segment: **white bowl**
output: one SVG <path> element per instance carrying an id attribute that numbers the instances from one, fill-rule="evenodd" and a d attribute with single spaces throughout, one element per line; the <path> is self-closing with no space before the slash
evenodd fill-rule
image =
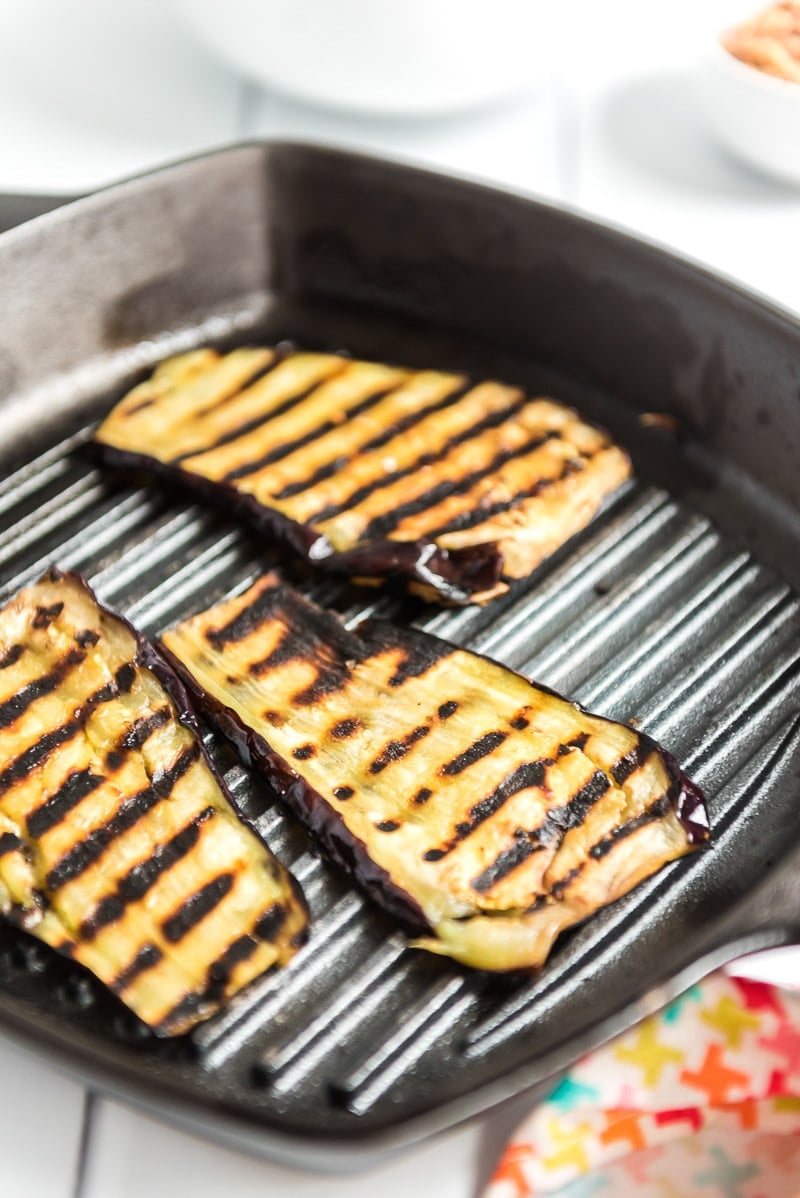
<path id="1" fill-rule="evenodd" d="M 800 84 L 774 77 L 737 59 L 719 42 L 706 57 L 699 78 L 704 106 L 709 123 L 719 137 L 734 154 L 764 172 L 800 185 Z"/>
<path id="2" fill-rule="evenodd" d="M 542 0 L 172 0 L 180 19 L 209 49 L 246 76 L 308 102 L 376 115 L 411 116 L 438 114 L 483 104 L 533 88 L 551 69 L 559 4 Z"/>

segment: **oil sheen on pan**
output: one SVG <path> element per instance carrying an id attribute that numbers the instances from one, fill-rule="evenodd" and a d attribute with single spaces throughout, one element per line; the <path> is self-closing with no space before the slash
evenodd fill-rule
<path id="1" fill-rule="evenodd" d="M 297 884 L 251 829 L 240 820 L 200 741 L 189 697 L 171 668 L 127 622 L 100 605 L 81 577 L 53 570 L 0 610 L 0 912 L 53 948 L 87 967 L 157 1034 L 174 1036 L 215 1012 L 228 998 L 265 970 L 287 962 L 306 938 L 307 910 Z"/>
<path id="2" fill-rule="evenodd" d="M 105 461 L 118 465 L 144 466 L 178 478 L 235 509 L 258 528 L 287 542 L 316 567 L 371 581 L 393 578 L 424 597 L 450 603 L 486 602 L 533 569 L 591 520 L 604 501 L 630 475 L 630 459 L 603 431 L 584 422 L 572 410 L 549 399 L 531 398 L 518 388 L 491 381 L 475 383 L 459 374 L 407 369 L 330 354 L 252 348 L 221 355 L 207 348 L 168 360 L 114 408 L 96 434 Z"/>
<path id="3" fill-rule="evenodd" d="M 205 710 L 237 744 L 247 760 L 259 762 L 277 789 L 319 835 L 329 850 L 379 902 L 421 934 L 419 944 L 472 966 L 500 971 L 541 966 L 559 933 L 627 892 L 648 875 L 709 839 L 704 798 L 667 753 L 641 732 L 597 716 L 488 659 L 411 628 L 370 619 L 349 632 L 333 614 L 320 609 L 268 574 L 244 593 L 178 625 L 163 636 L 163 646 Z"/>

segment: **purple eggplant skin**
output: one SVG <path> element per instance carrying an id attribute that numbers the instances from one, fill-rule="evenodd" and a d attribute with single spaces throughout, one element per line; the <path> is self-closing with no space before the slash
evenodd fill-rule
<path id="1" fill-rule="evenodd" d="M 660 745 L 653 737 L 637 728 L 636 733 L 644 747 L 660 756 L 672 781 L 669 796 L 672 807 L 686 834 L 688 843 L 696 847 L 709 846 L 711 831 L 706 795 L 701 787 L 688 776 L 674 756 Z M 556 690 L 517 671 L 504 667 L 540 690 L 563 700 L 567 698 Z M 612 725 L 616 721 L 591 711 L 579 702 L 570 698 L 569 702 L 578 712 Z M 475 655 L 490 661 L 489 656 L 472 651 Z"/>
<path id="2" fill-rule="evenodd" d="M 293 710 L 297 709 L 298 719 L 308 721 L 310 712 L 314 712 L 317 690 L 320 697 L 346 692 L 346 683 L 337 680 L 361 668 L 369 668 L 369 662 L 383 653 L 401 649 L 403 665 L 396 667 L 396 675 L 387 692 L 375 689 L 374 703 L 393 703 L 395 697 L 410 723 L 398 726 L 385 716 L 381 723 L 381 735 L 389 747 L 402 748 L 402 739 L 414 723 L 414 711 L 425 726 L 429 726 L 428 714 L 447 695 L 452 700 L 462 697 L 455 683 L 440 682 L 445 690 L 450 684 L 454 689 L 436 698 L 436 690 L 422 688 L 406 698 L 399 678 L 410 679 L 423 676 L 434 664 L 464 652 L 417 629 L 400 627 L 371 619 L 352 629 L 345 629 L 333 613 L 321 610 L 281 583 L 277 575 L 266 575 L 246 593 L 185 622 L 199 629 L 205 629 L 208 642 L 208 653 L 223 652 L 225 643 L 246 637 L 249 646 L 225 665 L 223 657 L 217 667 L 221 675 L 228 671 L 228 682 L 236 687 L 237 678 L 256 677 L 263 688 L 258 699 L 254 697 L 257 727 L 251 726 L 246 709 L 241 712 L 226 703 L 224 690 L 208 689 L 193 673 L 192 645 L 198 633 L 187 634 L 188 639 L 182 642 L 179 629 L 166 634 L 162 649 L 193 691 L 195 701 L 232 741 L 246 762 L 261 767 L 278 792 L 317 836 L 335 861 L 349 871 L 358 885 L 414 931 L 437 932 L 424 906 L 425 900 L 415 890 L 402 886 L 402 870 L 385 859 L 379 865 L 362 834 L 358 818 L 350 828 L 345 809 L 339 810 L 332 797 L 339 799 L 336 789 L 329 793 L 327 784 L 321 786 L 319 773 L 299 772 L 291 762 L 284 735 L 277 730 L 285 724 L 291 731 Z M 617 764 L 626 779 L 653 756 L 661 762 L 661 796 L 653 808 L 662 803 L 665 811 L 671 809 L 673 822 L 681 827 L 685 838 L 684 850 L 704 845 L 709 839 L 708 819 L 702 792 L 684 773 L 675 761 L 650 738 L 640 731 L 628 730 L 630 748 Z M 353 731 L 338 732 L 339 723 L 327 728 L 326 721 L 337 720 L 342 724 L 356 726 L 361 721 L 350 718 L 370 708 L 349 707 L 344 697 L 340 707 L 327 709 L 319 717 L 319 728 L 305 732 L 317 749 L 313 755 L 320 764 L 328 760 L 327 780 L 332 787 L 334 778 L 359 789 L 359 774 L 340 773 L 341 760 L 333 750 L 339 736 L 350 737 Z M 447 845 L 450 834 L 454 842 L 460 839 L 460 829 L 468 827 L 469 811 L 480 812 L 479 821 L 489 818 L 493 800 L 480 788 L 475 791 L 473 783 L 467 783 L 449 818 L 454 823 L 450 833 L 437 829 L 438 845 Z M 570 709 L 569 726 L 580 727 L 582 715 L 600 739 L 611 745 L 618 743 L 620 728 L 619 722 L 589 713 L 577 703 L 571 703 L 550 688 L 533 684 L 535 690 L 551 696 Z M 495 733 L 485 736 L 483 720 L 490 719 L 485 705 L 474 714 L 479 724 L 471 724 L 473 716 L 469 714 L 466 726 L 461 721 L 461 731 L 448 738 L 448 752 L 456 755 L 450 767 L 469 755 L 462 751 L 464 738 L 492 739 Z M 319 671 L 316 684 L 301 683 L 301 673 L 295 673 L 293 684 L 303 687 L 294 700 L 287 700 L 293 685 L 280 675 L 280 670 L 289 671 L 298 661 Z M 526 692 L 533 686 L 524 675 L 500 666 L 482 654 L 468 653 L 469 659 L 486 662 L 488 676 L 500 669 L 509 679 L 508 692 L 520 693 L 509 683 L 512 678 L 524 684 Z M 401 786 L 436 785 L 426 774 L 414 774 L 411 766 L 411 773 Z M 275 729 L 274 735 L 265 729 L 265 720 L 261 719 L 263 702 L 275 703 L 274 719 L 267 713 L 267 720 Z M 460 703 L 444 702 L 438 718 L 448 720 Z M 379 753 L 364 781 L 386 769 Z M 475 872 L 479 898 L 488 892 L 491 884 Z M 426 853 L 425 860 L 437 861 L 449 854 L 431 846 L 432 852 Z M 294 640 L 274 640 L 279 628 L 291 629 Z M 511 843 L 525 846 L 522 830 L 526 816 L 521 813 L 517 816 L 522 822 L 519 837 Z M 435 774 L 461 775 L 463 767 L 451 769 L 447 767 Z M 598 843 L 599 854 L 589 854 L 598 859 L 611 850 Z M 405 789 L 399 793 L 400 811 L 405 810 L 406 794 Z M 514 848 L 503 848 L 502 857 L 513 859 Z M 557 758 L 570 751 L 561 741 Z M 376 796 L 375 819 L 380 817 L 380 798 Z M 608 725 L 608 739 L 597 725 Z M 290 755 L 302 761 L 301 748 Z M 220 629 L 234 628 L 238 629 L 224 636 Z M 538 761 L 531 757 L 531 769 L 538 767 Z M 394 829 L 377 824 L 378 830 L 389 831 Z M 513 720 L 502 727 L 518 727 Z M 201 639 L 196 644 L 202 659 Z M 421 743 L 429 744 L 425 731 Z M 399 827 L 391 817 L 386 823 Z M 475 667 L 475 677 L 480 677 L 480 669 Z M 576 794 L 576 804 L 585 801 Z M 606 836 L 606 841 L 614 842 L 614 836 Z M 558 824 L 558 816 L 552 816 L 554 825 Z M 462 696 L 468 704 L 468 690 Z M 632 828 L 637 823 L 628 816 Z M 252 606 L 238 607 L 248 601 Z M 393 691 L 393 686 L 400 686 L 401 690 Z M 532 855 L 523 853 L 522 860 Z"/>
<path id="3" fill-rule="evenodd" d="M 156 1036 L 180 1035 L 218 1011 L 228 999 L 270 967 L 286 963 L 308 938 L 309 909 L 300 887 L 243 817 L 205 747 L 189 691 L 167 661 L 129 621 L 98 601 L 92 587 L 79 573 L 52 567 L 38 582 L 23 590 L 3 610 L 3 644 L 13 640 L 4 665 L 19 668 L 24 684 L 15 696 L 13 677 L 6 677 L 3 750 L 4 824 L 17 844 L 3 852 L 2 915 L 87 969 L 118 996 Z"/>
<path id="4" fill-rule="evenodd" d="M 74 571 L 63 572 L 53 565 L 48 573 L 55 582 L 66 576 L 71 576 L 84 586 L 102 612 L 120 621 L 135 639 L 137 647 L 137 663 L 148 669 L 153 673 L 175 704 L 179 721 L 195 735 L 201 755 L 216 779 L 232 813 L 248 830 L 258 835 L 240 811 L 222 775 L 214 764 L 204 743 L 195 704 L 188 689 L 164 647 L 150 642 L 128 619 L 99 601 L 93 589 L 83 575 Z M 287 871 L 288 880 L 294 896 L 305 916 L 308 925 L 310 918 L 310 908 L 301 887 L 294 875 Z M 309 934 L 307 925 L 305 933 L 305 943 Z"/>
<path id="5" fill-rule="evenodd" d="M 431 927 L 415 900 L 396 885 L 385 870 L 376 865 L 364 843 L 350 832 L 324 797 L 296 772 L 268 743 L 262 736 L 251 729 L 229 708 L 198 688 L 194 688 L 195 703 L 232 743 L 246 766 L 262 769 L 276 793 L 312 831 L 333 861 L 358 882 L 362 889 L 391 915 L 413 933 L 431 932 Z M 160 654 L 169 662 L 172 672 L 179 674 L 192 686 L 191 675 L 163 644 L 159 644 Z"/>
<path id="6" fill-rule="evenodd" d="M 258 836 L 251 825 L 242 815 L 222 775 L 214 764 L 204 743 L 195 704 L 183 680 L 170 661 L 164 649 L 152 643 L 124 616 L 101 602 L 85 577 L 77 571 L 63 571 L 53 564 L 44 576 L 54 583 L 71 579 L 83 587 L 102 613 L 122 624 L 134 639 L 137 647 L 136 663 L 152 672 L 174 703 L 179 722 L 189 729 L 196 738 L 199 751 L 205 763 L 216 780 L 232 814 L 252 833 Z M 310 914 L 308 904 L 296 879 L 290 874 L 290 885 L 307 918 Z"/>
<path id="7" fill-rule="evenodd" d="M 140 475 L 161 477 L 188 489 L 216 508 L 234 516 L 239 516 L 258 533 L 265 534 L 271 542 L 285 542 L 302 558 L 317 569 L 350 577 L 387 577 L 416 584 L 433 591 L 447 604 L 458 606 L 472 604 L 474 594 L 492 590 L 501 579 L 502 559 L 493 543 L 450 552 L 429 541 L 403 542 L 386 539 L 374 541 L 347 551 L 336 551 L 326 536 L 260 503 L 253 497 L 237 490 L 229 483 L 208 480 L 177 465 L 163 463 L 147 455 L 123 450 L 101 442 L 95 442 L 89 448 L 102 464 Z"/>

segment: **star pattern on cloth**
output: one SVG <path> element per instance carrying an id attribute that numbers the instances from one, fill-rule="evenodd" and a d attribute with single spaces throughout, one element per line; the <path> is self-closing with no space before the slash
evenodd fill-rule
<path id="1" fill-rule="evenodd" d="M 765 983 L 751 980 L 746 978 L 732 977 L 731 981 L 738 991 L 742 1001 L 749 1011 L 772 1011 L 780 1017 L 785 1017 L 785 1010 L 780 998 L 779 992 L 773 987 Z"/>
<path id="2" fill-rule="evenodd" d="M 708 978 L 687 997 L 580 1060 L 524 1122 L 510 1144 L 483 1198 L 696 1198 L 800 1198 L 800 995 L 717 973 Z"/>
<path id="3" fill-rule="evenodd" d="M 700 1019 L 707 1025 L 724 1036 L 728 1049 L 739 1049 L 746 1031 L 757 1030 L 761 1027 L 761 1019 L 753 1012 L 744 1008 L 728 995 L 723 995 L 713 1009 L 701 1011 Z"/>
<path id="4" fill-rule="evenodd" d="M 696 1003 L 702 1000 L 702 991 L 700 986 L 696 985 L 690 988 L 673 1001 L 665 1008 L 660 1017 L 665 1024 L 675 1023 L 680 1018 L 684 1011 L 685 1005 Z"/>
<path id="5" fill-rule="evenodd" d="M 660 1126 L 664 1126 L 684 1123 L 687 1131 L 698 1132 L 703 1123 L 703 1114 L 697 1107 L 685 1107 L 687 1108 L 669 1109 L 656 1112 L 654 1118 L 655 1123 Z"/>
<path id="6" fill-rule="evenodd" d="M 513 1193 L 518 1198 L 525 1198 L 529 1191 L 527 1179 L 523 1164 L 536 1151 L 535 1145 L 525 1142 L 511 1145 L 502 1158 L 494 1174 L 493 1182 L 499 1185 L 506 1185 L 509 1193 Z"/>
<path id="7" fill-rule="evenodd" d="M 761 1047 L 782 1057 L 790 1073 L 800 1071 L 800 1030 L 784 1017 L 780 1022 L 773 1035 L 759 1037 L 758 1043 Z"/>
<path id="8" fill-rule="evenodd" d="M 592 1132 L 592 1126 L 589 1122 L 564 1124 L 554 1117 L 548 1121 L 548 1134 L 554 1150 L 542 1159 L 544 1164 L 550 1171 L 566 1167 L 573 1167 L 579 1174 L 589 1170 L 589 1162 L 583 1142 L 587 1135 Z"/>
<path id="9" fill-rule="evenodd" d="M 707 1187 L 714 1185 L 728 1198 L 746 1198 L 741 1189 L 744 1182 L 758 1176 L 758 1166 L 753 1162 L 738 1164 L 718 1145 L 714 1145 L 708 1152 L 713 1161 L 711 1169 L 697 1174 L 692 1180 L 697 1187 Z"/>
<path id="10" fill-rule="evenodd" d="M 630 1151 L 636 1152 L 645 1147 L 646 1141 L 641 1125 L 642 1115 L 637 1111 L 611 1109 L 605 1113 L 606 1127 L 600 1134 L 600 1138 L 603 1143 L 608 1145 L 621 1141 L 626 1142 Z"/>
<path id="11" fill-rule="evenodd" d="M 766 1093 L 766 1097 L 784 1097 L 787 1093 L 787 1076 L 785 1072 L 780 1070 L 773 1070 L 770 1075 Z"/>
<path id="12" fill-rule="evenodd" d="M 749 1080 L 748 1075 L 742 1071 L 727 1067 L 723 1060 L 723 1050 L 719 1044 L 710 1044 L 707 1049 L 700 1071 L 682 1070 L 680 1076 L 682 1082 L 706 1093 L 708 1100 L 708 1105 L 712 1107 L 721 1106 L 733 1101 L 730 1092 L 737 1089 L 742 1090 Z"/>
<path id="13" fill-rule="evenodd" d="M 584 1106 L 599 1099 L 601 1094 L 597 1088 L 576 1080 L 567 1075 L 558 1084 L 549 1096 L 548 1103 L 565 1111 L 569 1111 L 580 1105 Z"/>
<path id="14" fill-rule="evenodd" d="M 618 1060 L 634 1065 L 642 1069 L 644 1087 L 653 1087 L 657 1085 L 666 1066 L 670 1064 L 681 1064 L 685 1059 L 685 1053 L 658 1040 L 659 1026 L 657 1020 L 647 1019 L 639 1026 L 634 1045 L 622 1044 L 615 1051 L 615 1055 Z"/>
<path id="15" fill-rule="evenodd" d="M 759 1103 L 755 1098 L 749 1097 L 744 1100 L 736 1104 L 736 1112 L 743 1130 L 750 1130 L 755 1129 L 758 1125 L 758 1113 Z"/>

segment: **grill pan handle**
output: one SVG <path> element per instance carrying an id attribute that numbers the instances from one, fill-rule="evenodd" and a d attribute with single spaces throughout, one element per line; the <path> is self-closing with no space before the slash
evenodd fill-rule
<path id="1" fill-rule="evenodd" d="M 786 854 L 748 892 L 737 897 L 727 909 L 710 919 L 701 940 L 695 941 L 681 964 L 650 989 L 637 1006 L 631 1022 L 654 1013 L 715 970 L 737 959 L 763 950 L 800 945 L 800 844 Z M 800 966 L 794 983 L 800 986 Z"/>
<path id="2" fill-rule="evenodd" d="M 4 232 L 40 215 L 44 214 L 72 201 L 80 197 L 69 195 L 40 195 L 18 194 L 0 194 L 0 233 Z"/>
<path id="3" fill-rule="evenodd" d="M 665 986 L 663 1001 L 656 1002 L 656 1007 L 700 980 L 712 971 L 737 959 L 763 950 L 800 944 L 800 845 L 794 847 L 773 866 L 749 892 L 736 898 L 728 909 L 716 919 L 710 921 L 699 952 L 696 944 L 692 955 Z M 800 986 L 800 966 L 795 982 Z"/>
<path id="4" fill-rule="evenodd" d="M 733 944 L 754 937 L 769 942 L 774 946 L 782 944 L 800 944 L 800 846 L 795 846 L 771 868 L 769 873 L 760 880 L 749 894 L 739 899 L 723 918 L 718 930 L 718 942 Z"/>
<path id="5" fill-rule="evenodd" d="M 800 944 L 800 710 L 794 701 L 780 726 L 750 760 L 740 776 L 740 785 L 729 807 L 718 811 L 718 825 L 710 851 L 715 862 L 710 868 L 705 896 L 687 915 L 690 921 L 686 929 L 686 956 L 679 970 L 681 989 L 730 960 L 764 949 Z M 749 851 L 742 856 L 742 837 L 750 837 Z"/>

